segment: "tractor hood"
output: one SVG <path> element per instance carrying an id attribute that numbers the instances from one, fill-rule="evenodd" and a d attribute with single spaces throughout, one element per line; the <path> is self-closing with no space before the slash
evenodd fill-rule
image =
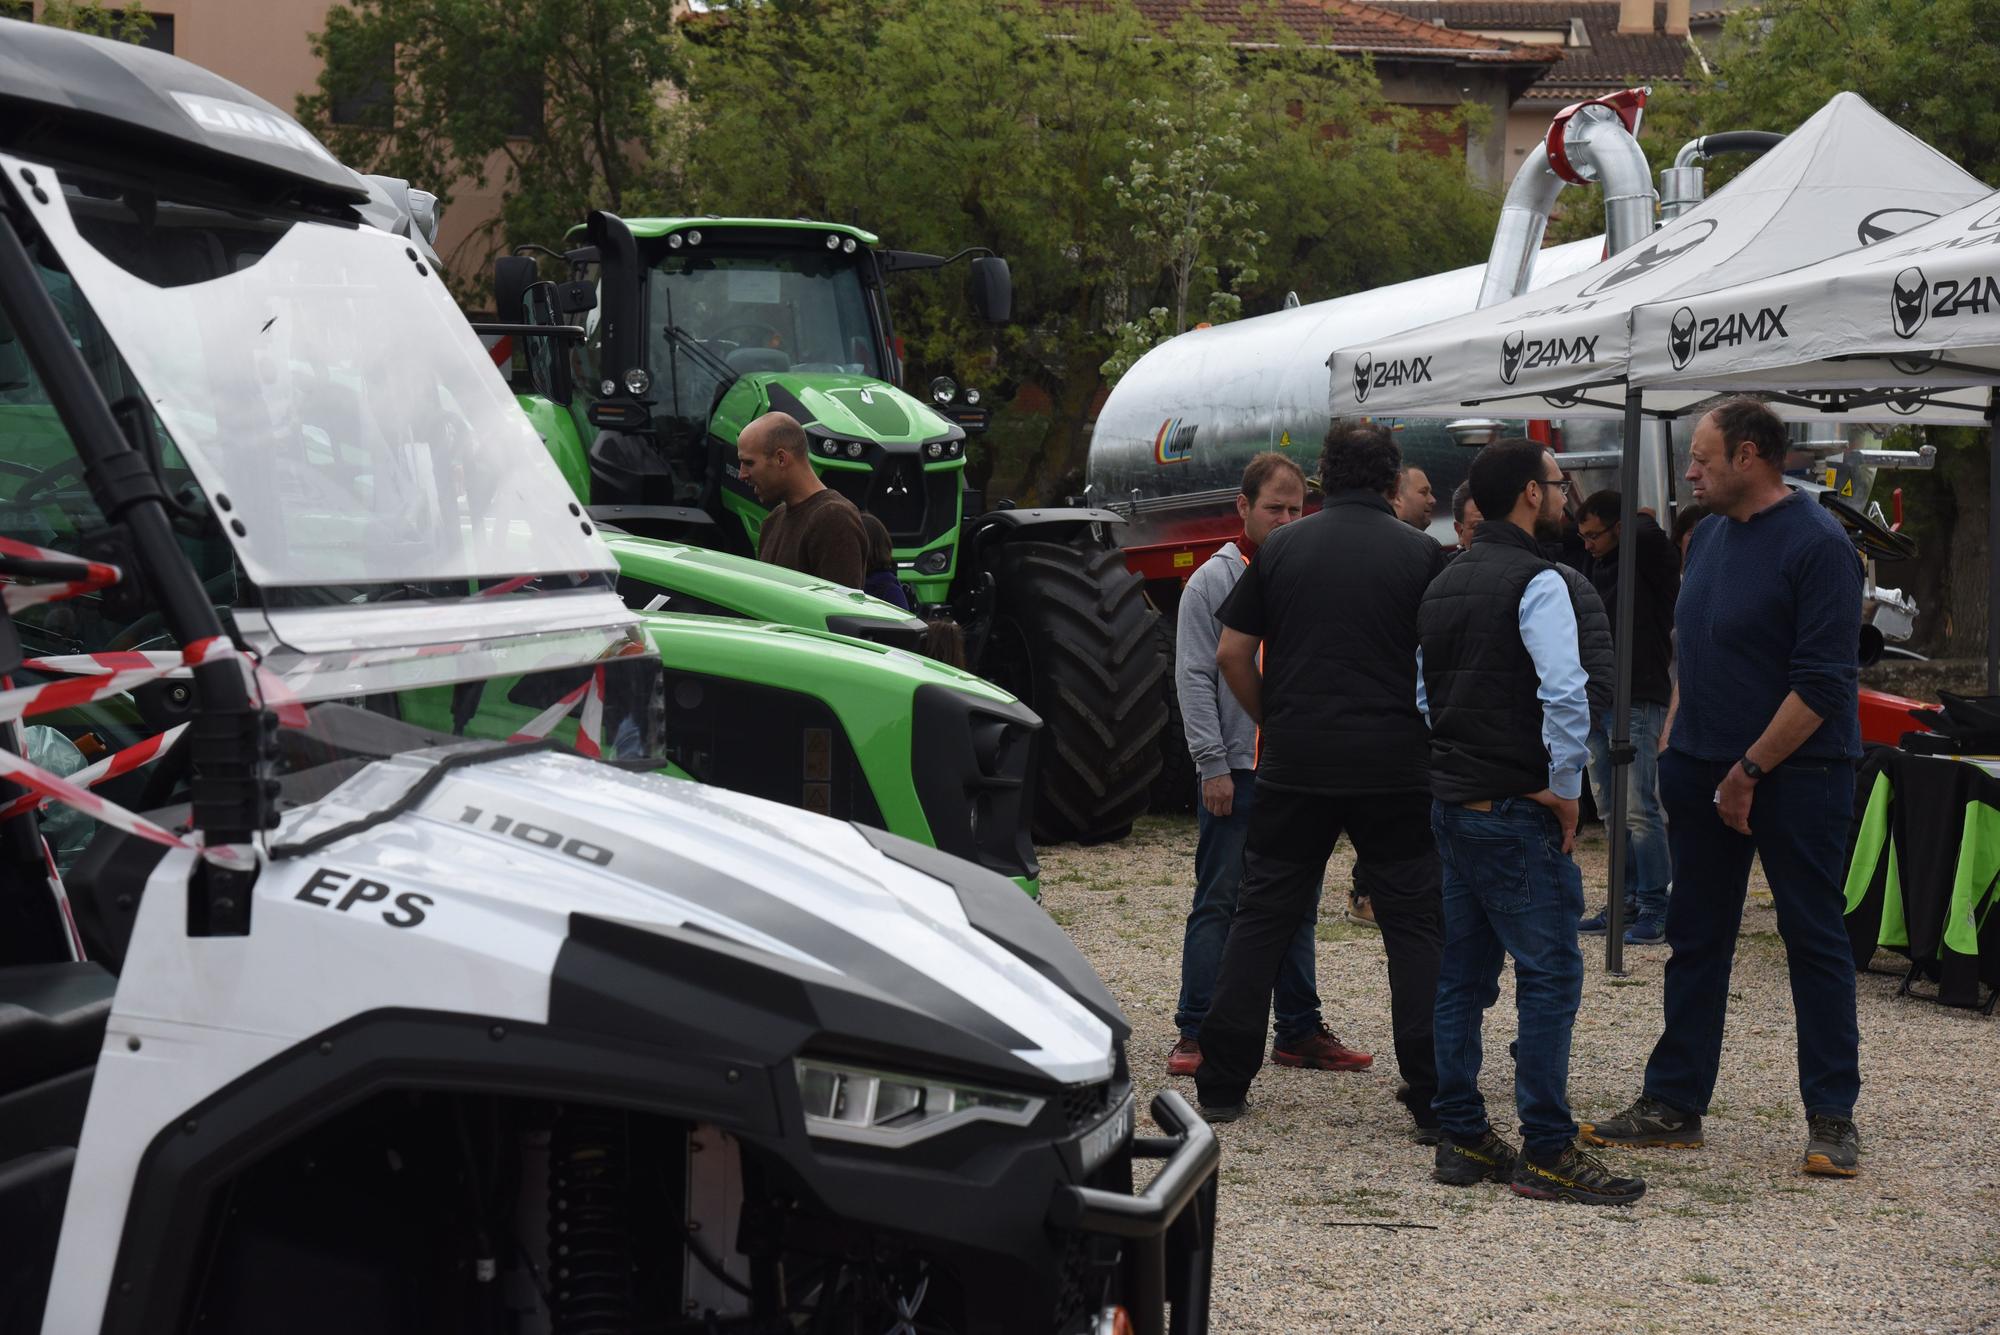
<path id="1" fill-rule="evenodd" d="M 823 372 L 761 372 L 744 375 L 731 387 L 717 414 L 738 429 L 766 411 L 783 411 L 796 418 L 815 438 L 915 446 L 934 440 L 963 440 L 963 430 L 914 397 L 888 383 L 865 375 Z"/>
<path id="2" fill-rule="evenodd" d="M 258 886 L 259 933 L 299 920 L 305 931 L 364 930 L 380 952 L 381 988 L 417 1006 L 436 986 L 476 996 L 482 960 L 547 978 L 546 1022 L 566 1024 L 566 972 L 603 1007 L 620 984 L 599 968 L 576 974 L 577 942 L 621 939 L 620 958 L 681 958 L 710 991 L 740 989 L 742 1004 L 769 1008 L 773 995 L 796 998 L 774 1047 L 880 1052 L 880 1059 L 950 1070 L 974 1067 L 1002 1084 L 1044 1087 L 1108 1079 L 1129 1024 L 1082 957 L 1042 910 L 1003 877 L 916 844 L 755 798 L 543 751 L 440 767 L 433 752 L 379 761 L 288 821 L 279 841 L 299 852 L 272 865 Z M 393 888 L 388 897 L 343 914 L 294 891 L 317 866 Z M 642 968 L 626 971 L 630 1009 L 657 1008 L 660 996 L 688 982 Z M 384 931 L 382 913 L 414 894 L 422 897 L 423 922 L 402 931 Z M 428 936 L 427 977 L 402 980 L 397 948 Z M 400 815 L 330 836 L 396 804 Z"/>
<path id="3" fill-rule="evenodd" d="M 904 638 L 921 639 L 924 622 L 894 605 L 838 583 L 714 549 L 606 531 L 604 536 L 627 579 L 639 585 L 666 593 L 665 611 L 722 609 L 728 613 L 759 622 L 774 622 L 869 639 L 885 632 L 900 632 Z"/>

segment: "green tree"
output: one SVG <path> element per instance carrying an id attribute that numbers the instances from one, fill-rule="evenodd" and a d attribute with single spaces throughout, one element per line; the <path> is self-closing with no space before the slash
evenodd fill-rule
<path id="1" fill-rule="evenodd" d="M 1133 217 L 1132 240 L 1165 275 L 1171 306 L 1156 306 L 1113 327 L 1114 349 L 1101 371 L 1112 384 L 1153 346 L 1188 329 L 1190 297 L 1205 298 L 1205 322 L 1213 324 L 1237 318 L 1243 306 L 1237 288 L 1258 279 L 1254 266 L 1264 235 L 1251 226 L 1259 205 L 1240 194 L 1247 165 L 1249 95 L 1235 86 L 1225 63 L 1228 53 L 1197 46 L 1169 93 L 1135 107 L 1142 133 L 1127 144 L 1133 156 L 1125 172 L 1108 177 L 1104 184 L 1116 206 Z"/>
<path id="2" fill-rule="evenodd" d="M 2000 79 L 2000 7 L 1991 0 L 1770 0 L 1730 18 L 1706 65 L 1687 89 L 1665 89 L 1654 104 L 1659 143 L 1672 148 L 1699 134 L 1735 129 L 1792 130 L 1843 89 L 1858 93 L 1889 118 L 1987 183 L 2000 179 L 2000 103 L 1983 93 Z M 1956 657 L 1983 654 L 1989 555 L 1986 538 L 1989 455 L 1984 431 L 1934 428 L 1925 437 L 1940 450 L 1934 472 L 1886 471 L 1878 479 L 1878 494 L 1902 488 L 1911 531 L 1925 550 L 1919 561 L 1883 574 L 1884 583 L 1906 582 L 1924 609 L 1918 642 Z M 1710 192 L 1744 166 L 1740 158 L 1710 163 Z"/>
<path id="3" fill-rule="evenodd" d="M 122 7 L 107 8 L 101 0 L 46 0 L 34 20 L 42 24 L 131 43 L 140 43 L 154 30 L 154 22 L 140 0 L 133 0 Z"/>
<path id="4" fill-rule="evenodd" d="M 675 0 L 470 0 L 352 0 L 332 8 L 312 47 L 324 64 L 317 91 L 299 98 L 297 113 L 345 161 L 361 170 L 400 176 L 438 195 L 443 206 L 466 187 L 483 188 L 497 179 L 504 200 L 499 215 L 467 236 L 445 257 L 451 282 L 470 299 L 487 290 L 484 259 L 495 250 L 528 241 L 551 243 L 593 207 L 633 213 L 653 208 L 660 197 L 647 165 L 663 134 L 662 104 L 680 67 Z"/>
<path id="5" fill-rule="evenodd" d="M 942 276 L 904 278 L 895 293 L 897 322 L 917 382 L 937 369 L 965 373 L 1005 402 L 1030 385 L 1051 405 L 1039 424 L 1001 419 L 992 437 L 1017 442 L 1004 466 L 976 445 L 974 478 L 1024 499 L 1057 500 L 1079 486 L 1088 430 L 1119 328 L 1134 310 L 1205 311 L 1212 292 L 1241 297 L 1244 311 L 1275 310 L 1289 287 L 1316 299 L 1479 259 L 1490 235 L 1494 203 L 1465 182 L 1463 161 L 1396 149 L 1416 129 L 1413 116 L 1388 106 L 1367 64 L 1290 42 L 1254 52 L 1227 48 L 1218 33 L 1190 23 L 1164 42 L 1128 3 L 1046 9 L 1030 0 L 734 0 L 690 21 L 687 88 L 656 170 L 683 208 L 704 212 L 803 215 L 863 223 L 895 246 L 947 254 L 975 244 L 1007 256 L 1017 285 L 1014 322 L 998 332 L 974 323 L 959 287 Z M 1139 143 L 1153 142 L 1149 113 L 1178 106 L 1204 57 L 1244 104 L 1237 124 L 1217 115 L 1209 132 L 1241 137 L 1241 171 L 1216 173 L 1213 199 L 1228 199 L 1235 225 L 1269 235 L 1254 268 L 1226 236 L 1196 250 L 1183 292 L 1173 244 L 1134 244 L 1144 212 L 1105 184 L 1129 179 Z"/>

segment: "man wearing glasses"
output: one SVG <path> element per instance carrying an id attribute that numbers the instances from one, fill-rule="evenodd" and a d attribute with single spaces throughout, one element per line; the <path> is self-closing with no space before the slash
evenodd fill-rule
<path id="1" fill-rule="evenodd" d="M 1629 837 L 1624 941 L 1637 946 L 1664 943 L 1671 865 L 1658 788 L 1658 753 L 1672 687 L 1674 608 L 1680 585 L 1679 559 L 1670 538 L 1650 515 L 1641 513 L 1633 535 L 1636 578 L 1632 630 L 1632 685 L 1628 724 L 1636 756 L 1630 768 L 1627 820 Z M 1621 494 L 1603 489 L 1583 502 L 1578 531 L 1590 558 L 1588 575 L 1615 626 L 1618 556 L 1621 534 Z M 1594 725 L 1590 737 L 1589 775 L 1599 812 L 1610 819 L 1609 722 Z M 1581 934 L 1601 935 L 1608 931 L 1609 906 L 1578 923 Z"/>
<path id="2" fill-rule="evenodd" d="M 1431 582 L 1419 610 L 1421 681 L 1431 732 L 1432 822 L 1442 864 L 1445 941 L 1434 1022 L 1438 1091 L 1434 1104 L 1444 1137 L 1436 1152 L 1434 1178 L 1448 1185 L 1502 1182 L 1524 1197 L 1603 1205 L 1629 1204 L 1644 1194 L 1643 1180 L 1615 1175 L 1580 1147 L 1566 1092 L 1571 1039 L 1584 968 L 1575 925 L 1584 905 L 1581 875 L 1571 856 L 1591 725 L 1590 666 L 1578 634 L 1586 622 L 1602 622 L 1602 607 L 1587 584 L 1570 584 L 1539 545 L 1558 532 L 1567 487 L 1553 454 L 1534 442 L 1512 438 L 1483 448 L 1470 467 L 1471 496 L 1483 516 L 1469 550 Z M 1515 1090 L 1524 1141 L 1520 1153 L 1490 1125 L 1479 1087 L 1484 1012 L 1497 999 L 1499 974 L 1509 956 L 1514 964 L 1519 1024 L 1515 1055 Z"/>

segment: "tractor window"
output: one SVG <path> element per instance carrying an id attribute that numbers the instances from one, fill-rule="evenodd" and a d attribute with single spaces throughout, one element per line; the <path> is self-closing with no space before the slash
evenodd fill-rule
<path id="1" fill-rule="evenodd" d="M 670 324 L 700 343 L 738 375 L 766 371 L 841 373 L 880 378 L 881 369 L 867 295 L 852 256 L 821 250 L 747 250 L 733 254 L 712 245 L 671 252 L 652 269 L 649 285 L 650 355 L 661 370 L 674 417 L 705 419 L 719 381 L 713 369 L 666 337 Z"/>

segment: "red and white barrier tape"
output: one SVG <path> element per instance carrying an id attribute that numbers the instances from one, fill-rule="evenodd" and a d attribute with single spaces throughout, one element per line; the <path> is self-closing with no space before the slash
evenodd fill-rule
<path id="1" fill-rule="evenodd" d="M 70 783 L 83 788 L 92 788 L 140 768 L 159 758 L 174 746 L 190 726 L 184 723 L 156 736 L 123 749 L 68 776 Z M 10 819 L 30 809 L 46 806 L 48 799 L 31 794 L 0 807 L 0 821 Z"/>
<path id="2" fill-rule="evenodd" d="M 41 604 L 94 592 L 121 581 L 122 571 L 115 565 L 87 560 L 13 539 L 0 537 L 0 555 L 23 559 L 82 567 L 86 573 L 83 579 L 67 581 L 56 580 L 22 583 L 6 577 L 4 584 L 0 584 L 0 599 L 10 613 Z"/>

